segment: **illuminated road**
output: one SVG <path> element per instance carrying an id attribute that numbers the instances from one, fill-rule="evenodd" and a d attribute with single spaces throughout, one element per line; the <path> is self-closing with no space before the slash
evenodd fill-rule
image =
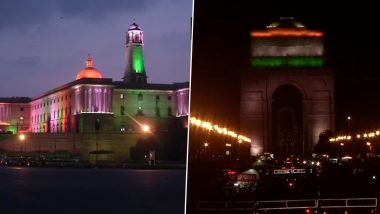
<path id="1" fill-rule="evenodd" d="M 185 170 L 149 170 L 103 169 L 80 169 L 34 168 L 0 167 L 0 213 L 56 213 L 79 213 L 83 214 L 112 213 L 126 213 L 130 214 L 137 213 L 183 213 L 184 207 L 185 179 Z"/>

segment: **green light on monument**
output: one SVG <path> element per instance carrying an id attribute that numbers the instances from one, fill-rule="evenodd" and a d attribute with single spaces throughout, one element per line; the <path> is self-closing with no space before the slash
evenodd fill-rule
<path id="1" fill-rule="evenodd" d="M 271 68 L 286 67 L 321 67 L 325 65 L 325 59 L 321 57 L 256 57 L 251 60 L 251 62 L 252 66 L 257 67 L 267 67 Z"/>
<path id="2" fill-rule="evenodd" d="M 137 46 L 133 48 L 133 68 L 136 73 L 143 73 L 145 72 L 144 65 L 143 48 L 142 46 Z"/>

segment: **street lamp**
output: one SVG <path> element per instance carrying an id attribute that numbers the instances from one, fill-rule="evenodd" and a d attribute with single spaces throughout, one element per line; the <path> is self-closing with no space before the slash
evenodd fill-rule
<path id="1" fill-rule="evenodd" d="M 16 124 L 16 133 L 19 133 L 19 131 L 22 127 L 22 123 L 24 118 L 21 116 L 20 116 L 17 121 Z"/>
<path id="2" fill-rule="evenodd" d="M 350 132 L 350 135 L 353 130 L 352 117 L 353 116 L 349 115 L 346 117 L 347 123 L 347 127 L 349 134 Z"/>
<path id="3" fill-rule="evenodd" d="M 142 131 L 148 133 L 146 132 L 150 132 L 150 127 L 147 125 L 143 125 L 142 127 Z"/>
<path id="4" fill-rule="evenodd" d="M 205 159 L 209 158 L 207 156 L 207 148 L 209 145 L 206 141 L 203 146 L 204 146 L 204 153 Z"/>
<path id="5" fill-rule="evenodd" d="M 20 144 L 20 154 L 22 157 L 21 153 L 22 155 L 22 144 L 25 139 L 25 135 L 24 134 L 20 134 L 19 136 Z"/>

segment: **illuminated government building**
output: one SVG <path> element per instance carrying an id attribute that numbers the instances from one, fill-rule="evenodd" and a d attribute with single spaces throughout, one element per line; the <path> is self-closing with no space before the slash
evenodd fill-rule
<path id="1" fill-rule="evenodd" d="M 109 78 L 104 78 L 104 73 L 95 68 L 95 61 L 89 53 L 85 68 L 78 73 L 75 80 L 31 99 L 18 97 L 0 98 L 0 131 L 16 133 L 20 132 L 33 133 L 38 137 L 38 133 L 61 133 L 65 134 L 72 133 L 101 133 L 118 134 L 141 133 L 143 127 L 149 127 L 149 132 L 153 133 L 167 131 L 174 122 L 187 126 L 187 121 L 189 101 L 189 83 L 157 84 L 149 84 L 144 64 L 144 37 L 142 29 L 134 22 L 129 28 L 126 37 L 126 66 L 122 81 L 114 81 Z"/>

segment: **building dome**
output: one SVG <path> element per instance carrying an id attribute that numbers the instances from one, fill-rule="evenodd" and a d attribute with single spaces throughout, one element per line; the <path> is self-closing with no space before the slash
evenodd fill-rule
<path id="1" fill-rule="evenodd" d="M 270 29 L 275 28 L 305 28 L 305 26 L 301 23 L 297 21 L 295 21 L 293 17 L 280 17 L 280 20 L 272 23 L 266 27 Z"/>
<path id="2" fill-rule="evenodd" d="M 141 30 L 141 28 L 137 25 L 139 24 L 136 24 L 135 22 L 131 24 L 128 30 L 128 31 L 133 30 Z"/>
<path id="3" fill-rule="evenodd" d="M 93 66 L 93 60 L 90 54 L 89 55 L 86 61 L 86 68 L 80 71 L 77 75 L 76 80 L 78 80 L 84 78 L 103 78 L 103 76 L 101 72 L 95 68 Z"/>

